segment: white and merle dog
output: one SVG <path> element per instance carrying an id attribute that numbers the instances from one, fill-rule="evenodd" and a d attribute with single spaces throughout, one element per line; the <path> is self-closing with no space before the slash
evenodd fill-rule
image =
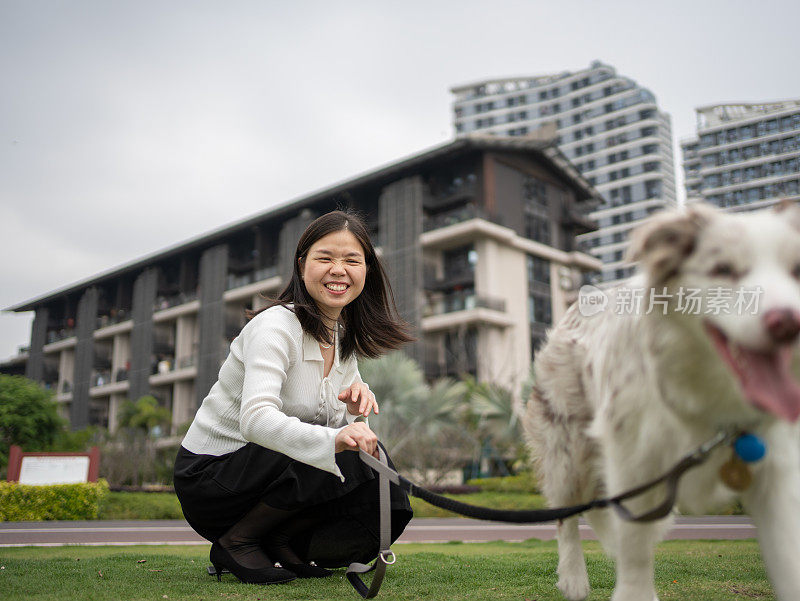
<path id="1" fill-rule="evenodd" d="M 800 208 L 786 203 L 774 209 L 743 214 L 725 214 L 702 204 L 681 212 L 658 214 L 634 232 L 629 256 L 640 263 L 639 273 L 628 285 L 606 293 L 607 305 L 575 303 L 552 332 L 535 360 L 536 386 L 522 423 L 537 465 L 542 490 L 551 506 L 580 504 L 601 496 L 615 495 L 665 473 L 682 457 L 721 431 L 735 429 L 753 433 L 766 442 L 766 457 L 752 465 L 752 482 L 739 496 L 757 526 L 762 555 L 778 600 L 800 601 L 800 431 L 796 424 L 800 411 L 800 385 L 796 382 L 798 338 L 800 334 Z M 616 563 L 616 584 L 612 601 L 651 601 L 657 599 L 653 576 L 654 547 L 671 524 L 668 518 L 649 523 L 626 523 L 611 509 L 589 511 L 585 516 Z M 698 513 L 736 498 L 720 478 L 719 468 L 733 456 L 730 446 L 716 448 L 706 463 L 687 472 L 679 485 L 678 506 Z M 567 600 L 585 599 L 590 590 L 576 517 L 558 523 L 558 587 Z M 635 514 L 660 504 L 666 489 L 661 486 L 624 505 Z"/>

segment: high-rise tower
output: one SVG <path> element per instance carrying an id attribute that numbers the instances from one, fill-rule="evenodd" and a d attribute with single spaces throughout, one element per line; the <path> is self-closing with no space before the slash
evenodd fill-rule
<path id="1" fill-rule="evenodd" d="M 722 104 L 697 108 L 697 136 L 681 142 L 687 197 L 687 202 L 705 201 L 732 211 L 751 210 L 771 205 L 783 199 L 800 200 L 800 99 L 780 102 L 752 104 Z"/>
<path id="2" fill-rule="evenodd" d="M 589 216 L 599 224 L 599 230 L 581 236 L 579 240 L 584 248 L 603 261 L 601 282 L 610 283 L 629 276 L 631 268 L 623 261 L 629 231 L 641 220 L 656 211 L 676 204 L 672 135 L 669 115 L 659 109 L 654 95 L 631 79 L 617 74 L 612 66 L 596 61 L 588 69 L 539 76 L 492 79 L 451 88 L 455 98 L 453 105 L 456 135 L 462 136 L 477 132 L 508 136 L 524 136 L 548 123 L 556 124 L 559 148 L 601 194 L 605 202 Z"/>

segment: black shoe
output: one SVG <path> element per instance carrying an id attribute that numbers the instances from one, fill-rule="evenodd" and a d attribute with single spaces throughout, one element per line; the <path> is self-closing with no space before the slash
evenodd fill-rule
<path id="1" fill-rule="evenodd" d="M 322 578 L 327 577 L 333 574 L 333 571 L 317 566 L 313 561 L 308 563 L 286 563 L 276 562 L 275 566 L 289 571 L 293 573 L 299 578 Z"/>
<path id="2" fill-rule="evenodd" d="M 212 546 L 210 552 L 210 560 L 216 571 L 218 581 L 221 581 L 222 568 L 226 568 L 243 583 L 258 584 L 269 584 L 287 582 L 295 579 L 296 575 L 289 570 L 272 566 L 268 564 L 261 568 L 250 568 L 240 565 L 230 553 L 216 541 Z"/>

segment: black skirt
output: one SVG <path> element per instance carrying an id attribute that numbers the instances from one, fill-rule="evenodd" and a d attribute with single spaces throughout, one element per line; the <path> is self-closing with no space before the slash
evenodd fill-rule
<path id="1" fill-rule="evenodd" d="M 219 456 L 193 454 L 181 446 L 175 462 L 174 486 L 186 520 L 195 531 L 208 540 L 215 541 L 260 502 L 283 510 L 309 510 L 321 518 L 313 530 L 299 533 L 291 542 L 292 548 L 302 559 L 314 561 L 323 567 L 341 567 L 354 561 L 367 562 L 377 556 L 379 543 L 378 479 L 375 473 L 360 460 L 358 453 L 345 451 L 336 454 L 336 462 L 345 478 L 344 482 L 334 475 L 253 443 L 249 443 L 237 451 Z M 391 541 L 396 541 L 413 515 L 407 496 L 397 485 L 390 484 L 392 516 Z"/>

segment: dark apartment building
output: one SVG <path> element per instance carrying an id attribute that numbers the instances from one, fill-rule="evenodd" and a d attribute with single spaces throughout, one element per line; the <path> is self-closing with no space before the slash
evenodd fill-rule
<path id="1" fill-rule="evenodd" d="M 27 376 L 51 388 L 74 429 L 93 424 L 114 428 L 122 401 L 151 394 L 172 412 L 173 431 L 190 419 L 215 380 L 230 343 L 245 323 L 245 309 L 263 306 L 264 296 L 279 293 L 290 270 L 297 239 L 316 216 L 338 208 L 354 208 L 364 216 L 390 276 L 400 312 L 416 329 L 418 340 L 405 351 L 420 362 L 429 378 L 471 373 L 483 381 L 498 381 L 516 391 L 527 374 L 534 349 L 548 325 L 565 310 L 585 272 L 600 269 L 600 261 L 576 250 L 575 237 L 594 228 L 585 216 L 601 199 L 548 137 L 464 137 L 309 196 L 7 309 L 18 312 L 35 312 L 28 350 L 5 366 L 19 370 L 24 363 Z"/>

